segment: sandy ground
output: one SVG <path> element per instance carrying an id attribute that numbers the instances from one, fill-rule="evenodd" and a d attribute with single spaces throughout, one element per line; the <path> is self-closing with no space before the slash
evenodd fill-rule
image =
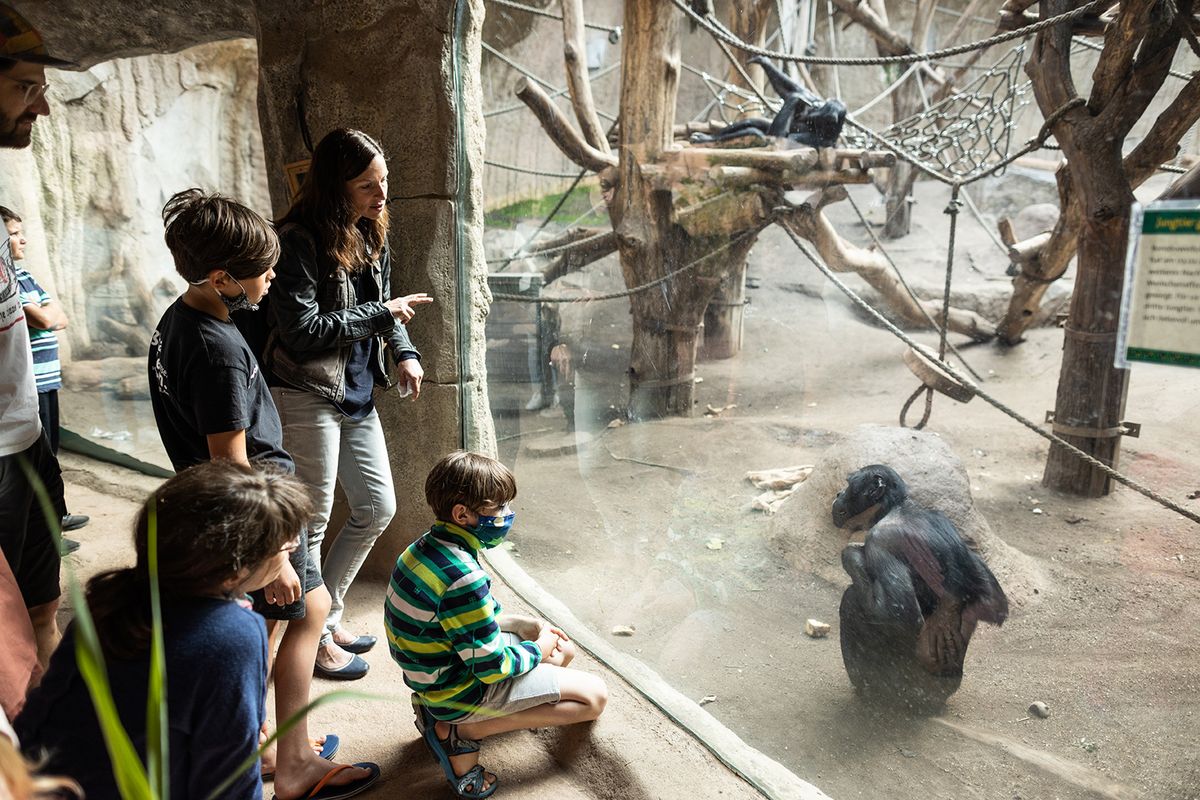
<path id="1" fill-rule="evenodd" d="M 604 428 L 621 408 L 629 336 L 626 306 L 596 303 L 566 310 L 564 317 L 583 364 L 577 401 L 580 427 L 598 436 L 577 455 L 541 455 L 563 423 L 559 409 L 500 417 L 501 456 L 515 465 L 521 488 L 514 545 L 524 567 L 598 632 L 629 625 L 637 633 L 612 643 L 645 661 L 751 743 L 835 797 L 970 798 L 1200 797 L 1197 631 L 1197 527 L 1122 486 L 1104 499 L 1081 501 L 1040 487 L 1047 443 L 979 400 L 963 406 L 939 397 L 929 428 L 944 437 L 967 467 L 975 500 L 996 535 L 1044 565 L 1052 579 L 1001 628 L 983 629 L 971 644 L 963 685 L 939 719 L 913 719 L 873 711 L 854 700 L 837 646 L 837 605 L 843 588 L 780 563 L 771 538 L 787 534 L 748 506 L 756 491 L 741 479 L 746 470 L 819 462 L 823 449 L 860 423 L 892 424 L 917 383 L 899 358 L 904 346 L 882 330 L 863 323 L 781 234 L 768 232 L 754 249 L 745 348 L 737 359 L 700 364 L 696 418 Z M 1143 423 L 1142 437 L 1124 440 L 1122 467 L 1129 475 L 1195 510 L 1200 443 L 1195 433 L 1200 372 L 1140 365 L 1133 369 L 1126 419 Z M 985 345 L 963 350 L 991 393 L 1037 422 L 1053 407 L 1063 333 L 1043 327 L 1014 349 Z M 945 261 L 944 190 L 925 184 L 917 230 L 892 248 L 914 284 L 939 295 Z M 1003 258 L 979 227 L 963 215 L 955 296 L 984 305 L 1007 294 Z M 607 290 L 620 278 L 606 262 L 558 282 L 551 291 Z M 835 623 L 832 638 L 812 641 L 800 633 L 806 616 Z M 1025 708 L 1037 699 L 1051 706 L 1049 719 L 1030 719 Z M 839 211 L 845 235 L 861 239 L 863 231 Z M 698 415 L 705 407 L 732 405 L 717 418 Z"/>
<path id="2" fill-rule="evenodd" d="M 486 741 L 483 762 L 500 776 L 499 797 L 517 797 L 535 800 L 646 800 L 693 797 L 751 800 L 761 795 L 722 766 L 688 734 L 676 727 L 619 678 L 584 654 L 576 662 L 577 667 L 604 676 L 611 696 L 605 714 L 598 723 L 565 729 L 515 732 Z M 310 734 L 337 733 L 343 741 L 339 762 L 375 761 L 382 767 L 381 782 L 359 797 L 407 800 L 437 800 L 454 796 L 413 725 L 408 691 L 383 648 L 366 655 L 373 668 L 366 678 L 351 684 L 314 680 L 313 696 L 343 689 L 357 693 L 319 706 L 310 716 Z M 71 534 L 81 540 L 82 548 L 64 562 L 81 582 L 101 571 L 132 562 L 131 526 L 141 498 L 153 490 L 156 480 L 68 453 L 63 459 L 70 508 L 93 517 L 88 526 Z M 359 580 L 350 592 L 346 624 L 356 631 L 372 632 L 383 640 L 382 603 L 385 584 Z M 507 611 L 532 613 L 498 580 L 493 587 Z M 59 618 L 64 625 L 72 614 L 66 602 Z M 264 797 L 273 797 L 268 784 Z"/>
<path id="3" fill-rule="evenodd" d="M 780 560 L 771 542 L 790 533 L 748 507 L 756 491 L 742 480 L 745 470 L 819 462 L 822 451 L 860 423 L 892 424 L 916 383 L 899 358 L 904 347 L 884 331 L 863 323 L 779 233 L 767 232 L 752 254 L 745 348 L 738 358 L 699 366 L 698 407 L 737 405 L 719 415 L 606 428 L 624 402 L 629 331 L 627 306 L 619 302 L 572 307 L 563 315 L 582 371 L 576 401 L 580 429 L 597 436 L 577 454 L 543 455 L 545 441 L 565 438 L 562 410 L 507 412 L 496 419 L 502 457 L 515 468 L 520 482 L 513 556 L 596 632 L 631 625 L 632 637 L 609 637 L 616 647 L 642 660 L 752 744 L 836 798 L 1200 798 L 1200 719 L 1195 692 L 1200 681 L 1196 526 L 1123 487 L 1102 500 L 1082 500 L 1050 493 L 1039 485 L 1047 444 L 983 403 L 936 400 L 930 429 L 943 436 L 967 467 L 976 503 L 998 536 L 1040 563 L 1052 578 L 1000 628 L 981 629 L 971 644 L 963 685 L 938 719 L 909 718 L 865 708 L 852 696 L 837 647 L 837 602 L 844 587 L 795 570 Z M 614 702 L 579 753 L 557 734 L 516 734 L 487 745 L 509 797 L 722 798 L 756 796 L 613 677 Z M 1141 438 L 1124 441 L 1122 470 L 1196 510 L 1200 372 L 1140 365 L 1133 370 L 1126 419 L 1143 423 Z M 392 701 L 352 700 L 318 710 L 313 730 L 341 733 L 346 757 L 383 763 L 387 781 L 369 797 L 448 797 L 416 737 L 397 670 L 375 653 L 372 674 L 358 687 Z M 963 350 L 990 392 L 1036 421 L 1053 405 L 1063 334 L 1044 327 L 1015 349 L 986 345 Z M 133 504 L 110 495 L 116 482 L 132 497 L 154 482 L 91 478 L 91 468 L 69 456 L 72 508 L 94 516 L 75 562 L 83 574 L 122 561 Z M 945 261 L 945 197 L 923 184 L 917 230 L 892 248 L 917 288 L 939 294 Z M 1006 295 L 1003 258 L 975 224 L 963 218 L 956 297 L 982 306 Z M 379 633 L 378 584 L 356 586 L 349 605 L 352 625 Z M 558 282 L 550 292 L 620 287 L 611 259 Z M 496 407 L 523 405 L 529 386 L 495 385 Z M 835 623 L 831 638 L 811 641 L 800 632 L 805 616 Z M 1025 707 L 1037 699 L 1050 705 L 1049 719 L 1030 719 Z M 836 211 L 847 236 L 863 238 L 844 208 Z"/>

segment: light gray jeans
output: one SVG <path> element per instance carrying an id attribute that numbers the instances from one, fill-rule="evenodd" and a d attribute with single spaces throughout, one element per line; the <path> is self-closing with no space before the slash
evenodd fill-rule
<path id="1" fill-rule="evenodd" d="M 310 392 L 273 386 L 271 392 L 282 422 L 284 447 L 295 461 L 297 477 L 310 487 L 315 507 L 313 518 L 309 526 L 308 547 L 313 563 L 320 565 L 325 584 L 331 596 L 331 608 L 321 640 L 322 646 L 329 642 L 342 617 L 345 595 L 377 539 L 396 513 L 396 500 L 386 445 L 377 411 L 373 409 L 365 419 L 356 421 L 343 416 L 329 401 Z M 335 483 L 340 483 L 350 507 L 349 518 L 328 549 L 326 557 L 322 563 L 321 550 L 333 504 Z"/>

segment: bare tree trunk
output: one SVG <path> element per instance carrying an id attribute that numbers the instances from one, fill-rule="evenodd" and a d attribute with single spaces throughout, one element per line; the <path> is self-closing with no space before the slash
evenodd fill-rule
<path id="1" fill-rule="evenodd" d="M 907 235 L 911 230 L 912 203 L 910 199 L 919 173 L 912 165 L 905 161 L 900 161 L 891 171 L 886 188 L 886 220 L 882 231 L 885 237 L 894 239 Z M 893 95 L 894 122 L 905 119 L 921 109 L 921 88 L 922 74 L 916 70 Z M 937 0 L 918 0 L 913 23 L 912 47 L 924 51 Z"/>
<path id="2" fill-rule="evenodd" d="M 1078 273 L 1067 326 L 1055 410 L 1055 431 L 1067 441 L 1106 464 L 1117 467 L 1120 449 L 1119 428 L 1123 414 L 1128 380 L 1128 371 L 1115 368 L 1116 333 L 1123 282 L 1130 209 L 1133 201 L 1130 158 L 1123 159 L 1121 152 L 1126 136 L 1160 90 L 1180 39 L 1182 27 L 1191 17 L 1190 3 L 1180 4 L 1181 19 L 1175 19 L 1154 0 L 1126 0 L 1106 36 L 1104 49 L 1093 73 L 1091 93 L 1085 106 L 1063 113 L 1052 128 L 1070 164 L 1071 190 L 1080 208 Z M 1027 68 L 1040 109 L 1048 117 L 1077 98 L 1070 62 L 1071 31 L 1060 27 L 1038 33 Z M 1112 480 L 1061 446 L 1051 446 L 1042 482 L 1050 488 L 1086 496 L 1108 494 Z M 1040 16 L 1059 15 L 1074 6 L 1072 0 L 1041 0 Z M 1156 122 L 1154 133 L 1163 130 L 1158 126 L 1171 118 L 1175 102 Z"/>
<path id="3" fill-rule="evenodd" d="M 641 175 L 641 165 L 653 162 L 672 141 L 679 72 L 679 15 L 670 4 L 627 0 L 625 7 L 625 34 L 620 107 L 619 178 L 610 208 L 626 287 L 638 287 L 686 263 L 678 260 L 680 232 L 673 231 L 672 192 L 657 190 Z M 703 305 L 689 314 L 671 300 L 678 299 L 676 288 L 693 279 L 689 277 L 666 287 L 668 291 L 648 291 L 632 294 L 633 334 L 630 369 L 630 415 L 638 419 L 690 414 L 693 401 L 693 377 L 698 333 Z"/>
<path id="4" fill-rule="evenodd" d="M 744 331 L 745 280 L 747 265 L 745 256 L 734 262 L 731 257 L 726 259 L 727 273 L 716 289 L 704 314 L 703 346 L 699 355 L 705 359 L 726 359 L 737 355 L 742 348 Z M 774 8 L 774 0 L 733 0 L 730 11 L 732 16 L 730 27 L 744 41 L 762 45 L 767 22 Z M 761 70 L 746 63 L 749 56 L 745 51 L 738 50 L 734 53 L 747 75 L 757 81 L 753 88 L 763 92 L 763 74 Z M 728 80 L 734 83 L 744 82 L 736 69 L 731 67 Z"/>

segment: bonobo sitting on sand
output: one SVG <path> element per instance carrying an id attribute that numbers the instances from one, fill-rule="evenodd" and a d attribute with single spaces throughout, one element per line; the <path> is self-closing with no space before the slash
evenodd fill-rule
<path id="1" fill-rule="evenodd" d="M 734 123 L 713 134 L 693 133 L 690 138 L 691 143 L 702 143 L 722 141 L 746 135 L 786 138 L 801 145 L 820 148 L 834 146 L 840 134 L 847 110 L 839 99 L 824 100 L 792 79 L 762 56 L 754 56 L 748 62 L 759 64 L 765 72 L 773 88 L 785 102 L 772 121 L 761 118 L 748 118 Z"/>
<path id="2" fill-rule="evenodd" d="M 908 497 L 907 486 L 895 471 L 884 465 L 870 465 L 850 474 L 847 485 L 831 505 L 834 525 L 856 531 L 870 527 L 863 545 L 848 545 L 842 552 L 842 565 L 853 581 L 841 598 L 840 631 L 843 661 L 851 682 L 861 695 L 898 701 L 922 710 L 936 710 L 960 687 L 967 648 L 978 621 L 1001 625 L 1008 615 L 1008 598 L 983 560 L 965 545 L 953 524 L 939 512 L 926 509 Z"/>

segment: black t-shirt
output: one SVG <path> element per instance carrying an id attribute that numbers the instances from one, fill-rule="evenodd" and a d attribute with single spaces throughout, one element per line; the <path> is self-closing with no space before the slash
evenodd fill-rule
<path id="1" fill-rule="evenodd" d="M 179 298 L 164 314 L 152 337 L 148 363 L 150 394 L 160 437 L 176 471 L 210 459 L 206 435 L 245 430 L 247 455 L 251 461 L 272 461 L 291 473 L 295 464 L 283 446 L 281 422 L 255 355 L 233 322 L 222 320 L 190 307 Z"/>
<path id="2" fill-rule="evenodd" d="M 345 373 L 345 389 L 343 402 L 334 404 L 340 413 L 353 420 L 364 420 L 373 409 L 373 391 L 375 387 L 375 378 L 371 367 L 378 344 L 378 337 L 371 336 L 351 343 Z M 352 275 L 356 297 L 361 298 L 367 295 L 369 284 L 373 279 L 369 268 L 363 267 Z"/>

